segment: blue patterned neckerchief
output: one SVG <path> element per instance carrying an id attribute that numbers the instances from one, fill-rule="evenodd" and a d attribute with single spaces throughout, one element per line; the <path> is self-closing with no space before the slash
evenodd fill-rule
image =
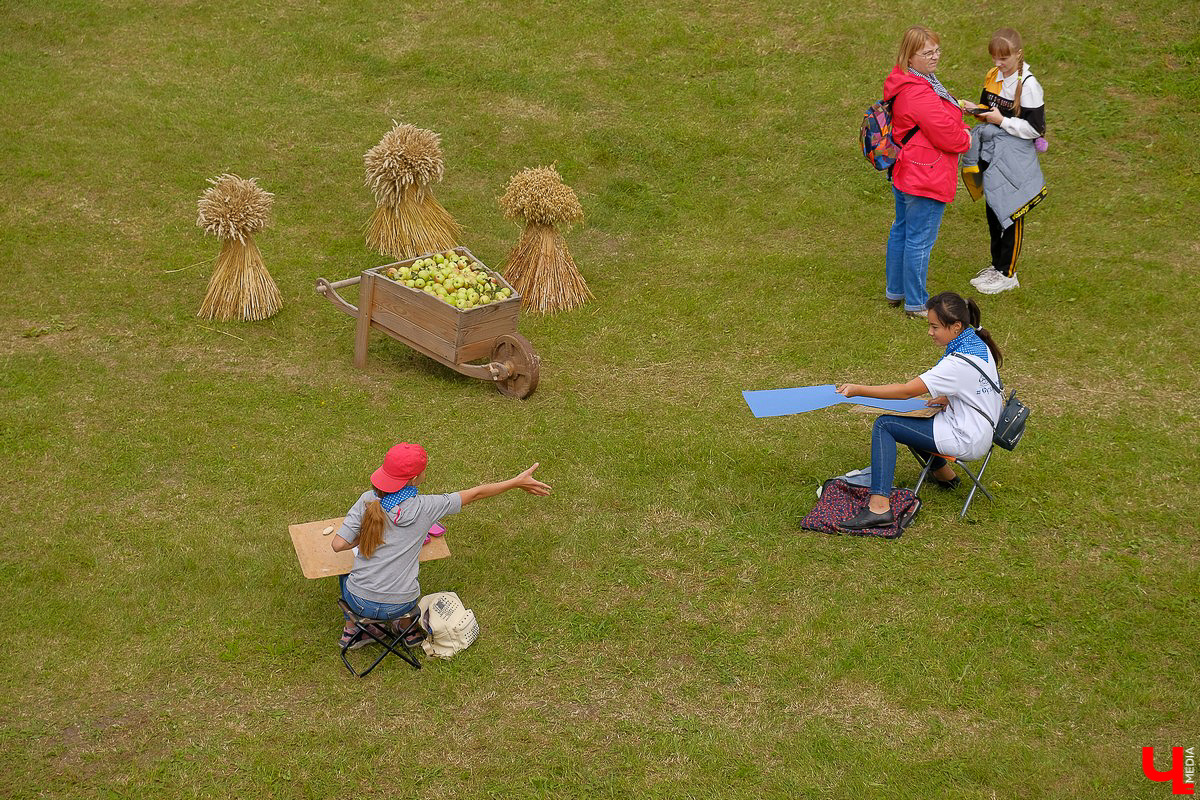
<path id="1" fill-rule="evenodd" d="M 961 353 L 978 357 L 985 363 L 989 363 L 989 350 L 985 342 L 979 337 L 974 328 L 967 326 L 961 333 L 947 344 L 943 358 L 947 357 L 954 353 Z"/>
<path id="2" fill-rule="evenodd" d="M 926 74 L 918 71 L 910 67 L 908 72 L 926 80 L 937 94 L 942 98 L 953 104 L 958 105 L 958 102 L 939 81 L 933 73 Z"/>
<path id="3" fill-rule="evenodd" d="M 382 508 L 389 513 L 398 508 L 404 502 L 409 499 L 418 495 L 418 489 L 409 485 L 397 491 L 387 494 L 380 498 L 380 503 Z"/>

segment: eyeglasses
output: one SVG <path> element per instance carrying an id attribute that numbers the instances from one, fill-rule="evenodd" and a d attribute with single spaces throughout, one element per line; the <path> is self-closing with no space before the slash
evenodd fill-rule
<path id="1" fill-rule="evenodd" d="M 940 47 L 935 49 L 921 52 L 917 54 L 920 57 L 928 59 L 940 57 L 942 51 L 941 51 Z"/>

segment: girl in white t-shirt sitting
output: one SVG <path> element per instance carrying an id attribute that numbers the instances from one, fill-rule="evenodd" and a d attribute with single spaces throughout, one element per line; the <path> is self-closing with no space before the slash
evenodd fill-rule
<path id="1" fill-rule="evenodd" d="M 909 399 L 928 393 L 933 396 L 927 405 L 941 409 L 933 417 L 921 418 L 881 415 L 875 422 L 872 437 L 871 493 L 868 507 L 839 527 L 850 531 L 893 525 L 890 498 L 899 442 L 923 454 L 941 454 L 968 461 L 983 457 L 989 449 L 1002 406 L 1002 398 L 972 364 L 976 364 L 998 385 L 1002 354 L 989 332 L 981 327 L 979 305 L 952 292 L 944 292 L 927 301 L 929 336 L 946 349 L 939 363 L 910 382 L 873 386 L 846 383 L 837 387 L 837 391 L 848 398 L 860 396 L 887 399 Z M 946 460 L 935 457 L 931 472 L 936 483 L 944 488 L 955 488 L 959 480 Z"/>

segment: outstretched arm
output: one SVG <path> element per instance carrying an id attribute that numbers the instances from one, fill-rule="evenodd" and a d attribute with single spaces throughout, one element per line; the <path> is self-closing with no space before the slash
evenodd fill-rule
<path id="1" fill-rule="evenodd" d="M 459 492 L 462 506 L 466 506 L 476 500 L 495 496 L 513 489 L 519 489 L 538 496 L 547 496 L 551 490 L 550 486 L 533 478 L 532 474 L 538 467 L 540 463 L 536 463 L 515 477 L 504 481 L 484 484 Z"/>
<path id="2" fill-rule="evenodd" d="M 925 394 L 928 390 L 923 380 L 917 377 L 904 384 L 873 385 L 843 384 L 836 387 L 837 392 L 848 398 L 861 396 L 882 399 L 910 399 Z"/>

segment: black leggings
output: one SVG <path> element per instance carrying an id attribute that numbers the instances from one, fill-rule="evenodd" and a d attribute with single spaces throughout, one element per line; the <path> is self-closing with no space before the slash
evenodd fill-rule
<path id="1" fill-rule="evenodd" d="M 1018 218 L 1006 230 L 1002 227 L 999 219 L 990 206 L 986 206 L 986 214 L 989 228 L 992 266 L 1007 277 L 1012 277 L 1015 273 L 1017 261 L 1020 255 L 1023 241 L 1024 216 Z"/>

